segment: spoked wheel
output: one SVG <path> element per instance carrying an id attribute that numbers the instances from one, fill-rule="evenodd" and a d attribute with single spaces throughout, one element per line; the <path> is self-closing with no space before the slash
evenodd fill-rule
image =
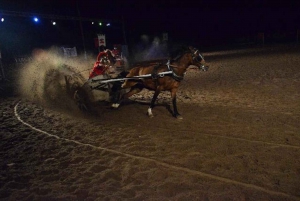
<path id="1" fill-rule="evenodd" d="M 83 78 L 77 75 L 74 75 L 70 76 L 66 75 L 65 77 L 66 89 L 69 96 L 69 97 L 73 99 L 73 101 L 78 109 L 83 112 L 91 112 L 91 100 L 89 99 L 93 98 L 92 96 L 90 87 L 88 83 L 86 82 L 84 82 Z"/>
<path id="2" fill-rule="evenodd" d="M 82 89 L 77 89 L 74 93 L 74 97 L 73 97 L 75 102 L 77 106 L 81 111 L 88 112 L 90 111 L 89 100 L 88 94 L 86 94 L 86 92 Z"/>

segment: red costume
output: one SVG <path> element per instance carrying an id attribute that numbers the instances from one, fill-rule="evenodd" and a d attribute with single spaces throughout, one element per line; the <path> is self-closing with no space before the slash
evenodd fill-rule
<path id="1" fill-rule="evenodd" d="M 108 68 L 108 66 L 106 66 L 101 60 L 104 58 L 102 57 L 107 57 L 107 53 L 105 52 L 100 52 L 97 57 L 97 61 L 96 61 L 92 70 L 90 73 L 89 78 L 90 79 L 98 75 L 103 75 Z"/>
<path id="2" fill-rule="evenodd" d="M 105 52 L 100 52 L 97 57 L 97 61 L 100 62 L 101 58 L 106 57 L 109 55 Z"/>

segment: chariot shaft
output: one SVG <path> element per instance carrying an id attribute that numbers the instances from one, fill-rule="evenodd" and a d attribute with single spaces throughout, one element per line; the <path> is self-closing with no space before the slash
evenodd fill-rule
<path id="1" fill-rule="evenodd" d="M 149 78 L 153 76 L 152 74 L 147 74 L 143 75 L 130 77 L 120 78 L 103 79 L 91 79 L 92 84 L 93 82 L 102 83 L 107 83 L 119 81 L 122 81 L 134 79 L 140 79 Z M 158 73 L 156 75 L 159 77 L 163 77 L 165 75 L 172 74 L 172 71 L 168 71 L 164 72 Z"/>

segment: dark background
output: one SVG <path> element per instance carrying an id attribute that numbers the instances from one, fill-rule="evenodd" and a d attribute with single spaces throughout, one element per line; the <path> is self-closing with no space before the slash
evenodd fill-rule
<path id="1" fill-rule="evenodd" d="M 158 1 L 143 0 L 139 1 L 103 1 L 81 0 L 45 0 L 41 1 L 31 0 L 24 1 L 0 0 L 0 18 L 5 16 L 5 21 L 0 24 L 0 47 L 2 54 L 8 58 L 10 54 L 15 56 L 29 54 L 35 48 L 46 48 L 53 45 L 78 48 L 79 53 L 83 51 L 85 45 L 86 51 L 97 52 L 94 41 L 98 33 L 106 33 L 107 47 L 112 48 L 113 44 L 127 44 L 130 50 L 136 49 L 146 41 L 141 40 L 141 36 L 146 35 L 150 46 L 156 37 L 161 38 L 163 33 L 168 33 L 168 44 L 182 43 L 195 46 L 204 51 L 215 48 L 234 46 L 245 44 L 251 44 L 259 42 L 257 35 L 261 32 L 265 33 L 265 43 L 296 42 L 297 31 L 300 27 L 300 1 L 289 1 L 239 0 L 217 1 L 212 0 L 196 1 L 185 0 L 179 1 L 164 0 Z M 82 32 L 81 32 L 79 20 L 66 19 L 57 21 L 57 26 L 52 26 L 50 18 L 41 18 L 39 23 L 35 24 L 30 17 L 12 16 L 1 15 L 1 11 L 11 11 L 42 14 L 52 16 L 80 17 L 91 20 L 82 20 Z M 104 22 L 111 22 L 111 27 L 91 25 L 92 19 L 100 19 Z"/>

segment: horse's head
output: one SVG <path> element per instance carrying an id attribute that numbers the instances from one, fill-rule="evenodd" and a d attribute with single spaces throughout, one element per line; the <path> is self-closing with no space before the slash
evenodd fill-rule
<path id="1" fill-rule="evenodd" d="M 192 65 L 198 66 L 197 67 L 201 70 L 206 71 L 208 70 L 208 66 L 205 66 L 205 60 L 203 56 L 198 49 L 195 48 L 190 46 L 189 48 L 192 58 Z"/>
<path id="2" fill-rule="evenodd" d="M 204 58 L 197 48 L 195 48 L 190 46 L 188 47 L 184 46 L 177 50 L 172 53 L 171 57 L 173 61 L 178 61 L 180 60 L 188 66 L 192 65 L 197 66 L 200 70 L 207 71 L 208 69 L 208 67 L 204 66 L 205 62 Z"/>

